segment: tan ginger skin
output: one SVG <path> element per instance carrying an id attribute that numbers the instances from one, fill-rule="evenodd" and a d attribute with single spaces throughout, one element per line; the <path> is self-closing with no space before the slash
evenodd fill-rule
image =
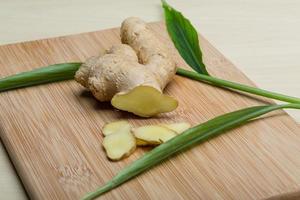
<path id="1" fill-rule="evenodd" d="M 89 58 L 80 68 L 76 73 L 75 80 L 91 91 L 95 98 L 101 101 L 111 101 L 112 105 L 118 109 L 127 111 L 143 117 L 149 117 L 157 114 L 174 110 L 178 104 L 176 100 L 169 96 L 163 94 L 163 90 L 168 83 L 172 80 L 176 72 L 176 65 L 172 58 L 169 54 L 167 49 L 148 28 L 145 22 L 138 18 L 132 17 L 126 19 L 122 24 L 120 31 L 121 39 L 123 44 L 115 45 L 102 56 Z"/>

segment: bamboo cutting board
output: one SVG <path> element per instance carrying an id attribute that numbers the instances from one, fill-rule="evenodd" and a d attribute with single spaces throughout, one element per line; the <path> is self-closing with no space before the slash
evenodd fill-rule
<path id="1" fill-rule="evenodd" d="M 249 106 L 258 105 L 268 102 L 263 99 L 258 99 L 228 91 L 181 77 L 177 76 L 167 88 L 165 92 L 179 99 L 179 106 L 176 111 L 149 119 L 145 119 L 113 109 L 110 104 L 98 102 L 75 81 L 67 81 L 0 93 L 0 130 L 1 138 L 31 199 L 78 199 L 88 192 L 103 184 L 121 169 L 150 149 L 139 148 L 131 157 L 119 162 L 111 162 L 107 160 L 101 145 L 102 139 L 101 128 L 105 123 L 121 119 L 127 119 L 135 126 L 166 122 L 187 121 L 195 125 L 221 114 Z M 259 199 L 282 193 L 300 189 L 300 130 L 296 122 L 283 111 L 278 111 L 261 120 L 256 120 L 242 127 L 230 131 L 226 134 L 179 154 L 114 190 L 103 195 L 101 199 Z M 0 48 L 0 77 L 56 63 L 82 61 L 90 56 L 99 54 L 112 45 L 120 42 L 118 28 L 101 31 L 2 46 Z M 205 40 L 201 37 L 201 43 L 204 54 L 204 60 L 212 74 L 223 78 L 252 85 L 254 84 L 229 61 Z M 168 44 L 173 52 L 179 66 L 186 66 L 172 45 L 162 23 L 154 23 L 150 26 L 159 36 L 162 42 Z"/>

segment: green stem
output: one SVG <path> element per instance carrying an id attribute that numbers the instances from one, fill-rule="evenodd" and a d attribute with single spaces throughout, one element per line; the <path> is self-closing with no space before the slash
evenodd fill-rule
<path id="1" fill-rule="evenodd" d="M 249 86 L 233 82 L 221 79 L 207 75 L 200 74 L 196 72 L 191 71 L 180 68 L 178 68 L 176 73 L 179 75 L 187 77 L 195 80 L 204 82 L 221 87 L 229 88 L 249 93 L 278 100 L 291 103 L 300 103 L 300 98 L 290 96 L 286 95 L 261 89 L 254 87 Z"/>
<path id="2" fill-rule="evenodd" d="M 40 68 L 30 71 L 17 74 L 0 79 L 0 92 L 1 92 L 14 89 L 36 85 L 53 82 L 71 79 L 75 78 L 74 77 L 75 72 L 77 71 L 81 64 L 82 63 L 77 62 L 75 63 L 68 63 L 56 64 L 45 67 Z"/>

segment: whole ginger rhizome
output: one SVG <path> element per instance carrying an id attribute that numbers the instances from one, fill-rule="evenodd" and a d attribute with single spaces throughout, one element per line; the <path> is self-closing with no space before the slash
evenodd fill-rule
<path id="1" fill-rule="evenodd" d="M 175 109 L 178 105 L 178 101 L 168 95 L 163 94 L 163 90 L 168 83 L 172 80 L 176 72 L 176 66 L 174 61 L 168 52 L 168 50 L 148 28 L 145 22 L 138 18 L 131 17 L 125 20 L 121 25 L 120 33 L 122 44 L 114 45 L 103 55 L 89 58 L 80 68 L 75 75 L 75 80 L 91 91 L 95 98 L 101 101 L 110 101 L 113 106 L 121 110 L 127 111 L 143 117 L 149 117 L 160 113 L 169 112 Z"/>

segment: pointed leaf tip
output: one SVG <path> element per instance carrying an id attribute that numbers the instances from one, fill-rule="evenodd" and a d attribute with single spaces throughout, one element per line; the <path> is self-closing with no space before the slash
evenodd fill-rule
<path id="1" fill-rule="evenodd" d="M 202 57 L 202 53 L 199 45 L 198 34 L 196 30 L 188 19 L 183 16 L 180 12 L 176 10 L 172 7 L 164 0 L 162 0 L 162 6 L 164 10 L 165 15 L 165 19 L 168 32 L 176 48 L 182 57 L 189 66 L 199 73 L 203 74 L 208 75 L 205 64 L 203 62 Z"/>

